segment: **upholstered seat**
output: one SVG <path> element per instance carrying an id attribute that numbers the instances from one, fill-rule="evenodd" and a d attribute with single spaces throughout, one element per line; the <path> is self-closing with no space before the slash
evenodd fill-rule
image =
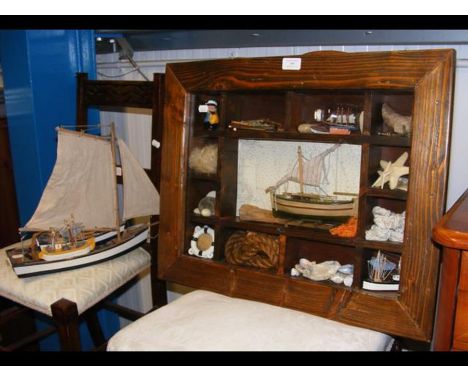
<path id="1" fill-rule="evenodd" d="M 370 330 L 347 325 L 305 313 L 263 303 L 224 296 L 216 293 L 199 290 L 190 293 L 128 325 L 111 338 L 107 346 L 107 351 L 268 351 L 316 351 L 377 351 L 388 350 L 393 340 L 390 336 Z"/>
<path id="2" fill-rule="evenodd" d="M 57 301 L 63 298 L 76 303 L 78 312 L 80 314 L 102 300 L 142 271 L 150 266 L 151 259 L 149 254 L 141 247 L 129 253 L 111 260 L 90 266 L 62 272 L 24 278 L 18 278 L 8 262 L 4 248 L 0 252 L 0 295 L 36 311 L 52 316 L 51 305 Z"/>

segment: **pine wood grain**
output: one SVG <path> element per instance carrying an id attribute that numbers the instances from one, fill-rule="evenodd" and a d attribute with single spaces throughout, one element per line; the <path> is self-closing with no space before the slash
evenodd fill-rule
<path id="1" fill-rule="evenodd" d="M 281 69 L 282 57 L 220 60 L 169 64 L 167 68 L 165 117 L 161 183 L 161 221 L 159 275 L 163 278 L 196 288 L 208 289 L 233 296 L 255 299 L 304 311 L 347 323 L 417 340 L 430 341 L 432 335 L 440 251 L 431 240 L 432 229 L 443 215 L 446 193 L 454 75 L 454 50 L 420 50 L 415 51 L 359 53 L 315 52 L 302 56 L 301 71 L 285 71 Z M 401 254 L 402 266 L 400 289 L 398 293 L 379 293 L 288 277 L 286 268 L 283 274 L 263 273 L 253 269 L 236 267 L 222 262 L 222 252 L 219 262 L 191 258 L 182 252 L 187 216 L 184 203 L 186 199 L 188 145 L 193 124 L 194 94 L 216 94 L 228 104 L 222 114 L 236 115 L 247 107 L 237 98 L 230 104 L 228 95 L 248 91 L 276 93 L 270 98 L 273 110 L 279 103 L 278 92 L 284 92 L 284 122 L 290 130 L 281 133 L 225 131 L 221 125 L 218 138 L 225 145 L 224 139 L 306 140 L 328 142 L 336 141 L 364 145 L 364 155 L 361 171 L 360 203 L 369 203 L 372 198 L 395 201 L 406 207 L 405 242 L 401 245 L 382 244 Z M 369 118 L 379 110 L 372 106 L 373 93 L 405 92 L 405 100 L 413 100 L 413 127 L 411 138 L 403 137 L 390 138 L 374 135 L 374 127 L 368 121 L 362 135 L 343 137 L 303 137 L 292 130 L 300 114 L 291 100 L 305 98 L 302 93 L 322 91 L 364 94 L 363 103 Z M 383 192 L 368 196 L 370 169 L 362 170 L 373 161 L 377 163 L 379 150 L 371 147 L 385 146 L 411 150 L 409 188 L 407 196 Z M 221 176 L 221 189 L 227 204 L 219 209 L 223 215 L 217 222 L 220 229 L 246 228 L 255 229 L 255 225 L 237 222 L 232 214 L 233 194 L 224 186 L 230 177 L 225 174 Z M 310 240 L 330 242 L 355 247 L 354 257 L 364 248 L 380 248 L 378 243 L 366 243 L 364 236 L 367 222 L 360 221 L 358 237 L 352 240 L 337 239 L 314 231 Z M 288 229 L 275 232 L 287 238 L 305 235 L 301 229 Z M 361 204 L 359 214 L 361 219 L 370 215 L 369 206 Z M 257 229 L 274 233 L 277 227 L 258 224 Z M 234 175 L 234 161 L 225 160 Z M 274 111 L 279 118 L 283 111 Z M 267 104 L 260 102 L 263 111 Z"/>

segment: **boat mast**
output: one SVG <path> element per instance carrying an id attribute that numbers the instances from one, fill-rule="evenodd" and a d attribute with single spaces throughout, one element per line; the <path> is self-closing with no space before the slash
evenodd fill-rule
<path id="1" fill-rule="evenodd" d="M 117 176 L 116 169 L 116 150 L 115 129 L 114 122 L 111 122 L 110 127 L 111 141 L 112 163 L 114 174 L 114 178 L 115 182 L 114 183 L 115 187 L 114 200 L 114 208 L 116 216 L 116 227 L 117 237 L 120 242 L 121 237 L 120 230 L 120 220 L 118 204 Z"/>
<path id="2" fill-rule="evenodd" d="M 298 146 L 298 152 L 297 150 L 298 158 L 298 176 L 300 188 L 300 193 L 302 194 L 304 193 L 303 178 L 303 168 L 302 153 L 301 146 Z"/>

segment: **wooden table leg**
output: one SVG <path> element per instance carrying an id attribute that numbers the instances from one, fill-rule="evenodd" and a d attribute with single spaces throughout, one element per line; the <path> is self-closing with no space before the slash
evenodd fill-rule
<path id="1" fill-rule="evenodd" d="M 52 317 L 56 325 L 59 334 L 62 351 L 80 351 L 81 347 L 78 323 L 78 312 L 76 303 L 75 303 L 63 298 L 51 305 Z"/>
<path id="2" fill-rule="evenodd" d="M 96 308 L 92 308 L 85 313 L 85 317 L 88 328 L 95 347 L 99 347 L 105 342 L 105 338 L 99 321 Z"/>

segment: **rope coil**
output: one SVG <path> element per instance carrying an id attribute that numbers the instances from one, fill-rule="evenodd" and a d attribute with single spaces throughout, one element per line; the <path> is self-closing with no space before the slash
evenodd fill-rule
<path id="1" fill-rule="evenodd" d="M 231 235 L 227 241 L 225 247 L 225 258 L 228 263 L 238 265 L 247 265 L 265 269 L 273 268 L 277 267 L 279 255 L 279 241 L 276 236 L 253 232 L 246 232 L 240 231 Z"/>

